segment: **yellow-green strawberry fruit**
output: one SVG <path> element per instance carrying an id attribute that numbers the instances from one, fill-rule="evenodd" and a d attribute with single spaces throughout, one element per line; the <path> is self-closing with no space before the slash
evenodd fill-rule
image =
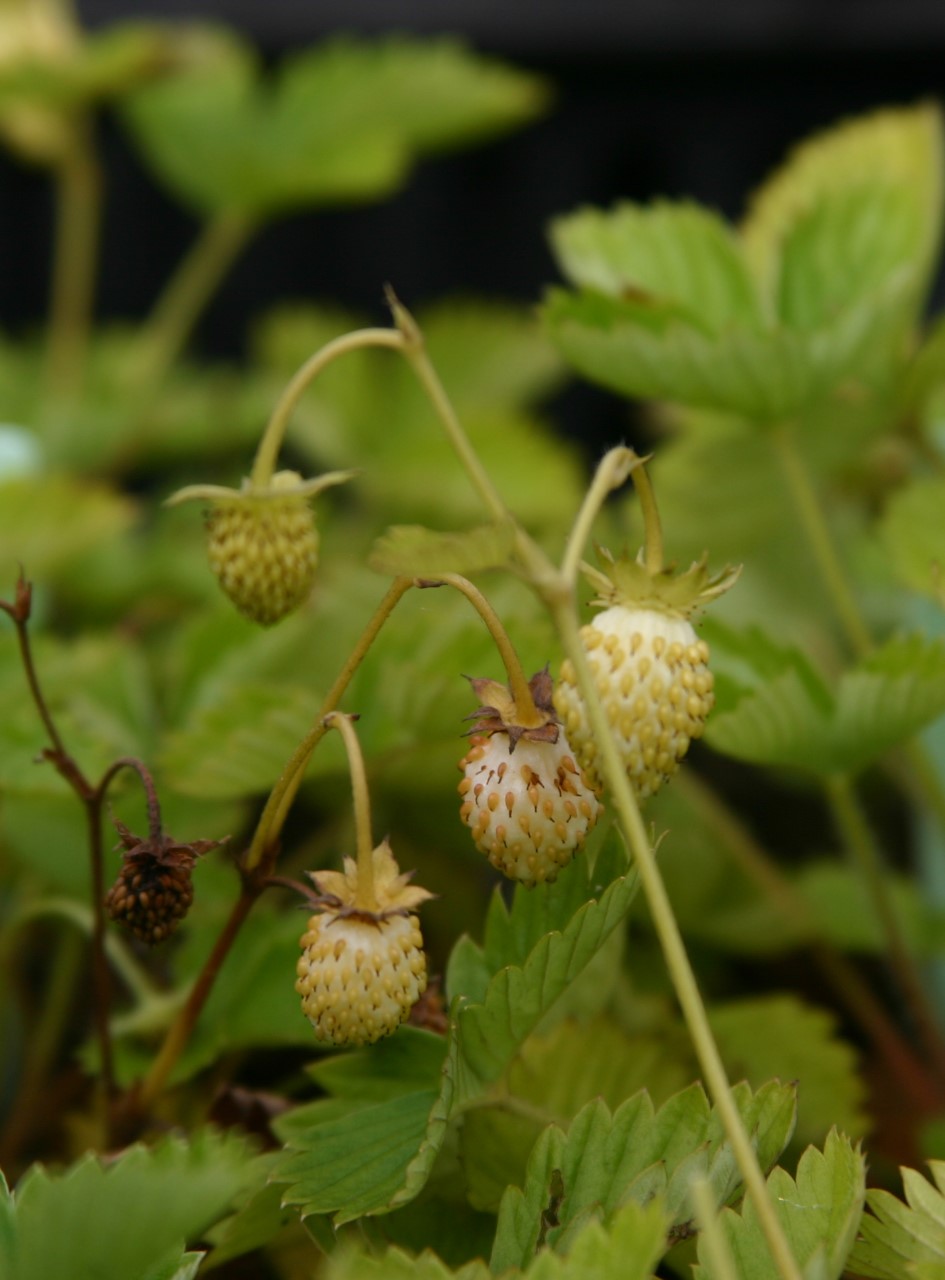
<path id="1" fill-rule="evenodd" d="M 364 1046 L 392 1033 L 408 1016 L 411 1008 L 426 988 L 427 974 L 418 917 L 398 914 L 378 921 L 339 916 L 329 910 L 312 916 L 302 940 L 303 952 L 297 964 L 296 990 L 302 999 L 302 1009 L 320 1039 L 336 1046 Z"/>
<path id="2" fill-rule="evenodd" d="M 652 796 L 675 773 L 692 740 L 701 736 L 714 700 L 708 646 L 697 635 L 690 621 L 680 614 L 652 608 L 615 605 L 603 611 L 581 629 L 581 637 L 601 700 L 629 777 L 640 800 Z M 601 780 L 599 754 L 577 686 L 573 665 L 566 659 L 554 695 L 554 705 L 582 766 L 598 785 Z"/>
<path id="3" fill-rule="evenodd" d="M 222 588 L 243 615 L 264 626 L 272 625 L 297 608 L 308 596 L 315 576 L 318 554 L 318 536 L 311 507 L 305 497 L 293 494 L 283 497 L 258 497 L 247 495 L 216 501 L 207 516 L 208 556 L 211 567 Z"/>

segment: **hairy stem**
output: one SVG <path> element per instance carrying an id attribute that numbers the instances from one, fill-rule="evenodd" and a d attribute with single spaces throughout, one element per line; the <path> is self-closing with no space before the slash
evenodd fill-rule
<path id="1" fill-rule="evenodd" d="M 634 469 L 641 466 L 642 461 L 633 449 L 621 446 L 610 449 L 601 460 L 586 494 L 570 532 L 561 564 L 560 574 L 564 582 L 573 587 L 577 581 L 581 560 L 595 520 L 610 493 L 622 485 Z"/>
<path id="2" fill-rule="evenodd" d="M 645 465 L 641 464 L 632 470 L 632 478 L 641 507 L 644 525 L 644 564 L 647 571 L 654 575 L 662 572 L 664 565 L 664 556 L 662 528 L 654 492 Z"/>
<path id="3" fill-rule="evenodd" d="M 268 874 L 274 860 L 280 834 L 311 754 L 327 731 L 324 719 L 336 709 L 347 688 L 381 629 L 402 597 L 415 584 L 411 578 L 400 577 L 394 580 L 325 697 L 317 714 L 312 728 L 293 753 L 272 790 L 261 815 L 243 864 L 247 875 L 263 867 L 263 874 Z"/>
<path id="4" fill-rule="evenodd" d="M 333 712 L 325 717 L 326 728 L 335 728 L 341 733 L 347 753 L 352 789 L 357 861 L 357 905 L 369 911 L 376 911 L 378 906 L 375 890 L 373 853 L 374 847 L 371 830 L 371 813 L 366 771 L 363 756 L 351 716 Z"/>
<path id="5" fill-rule="evenodd" d="M 133 1120 L 137 1115 L 144 1113 L 163 1089 L 169 1076 L 187 1043 L 210 993 L 220 969 L 263 886 L 252 886 L 247 884 L 236 901 L 206 963 L 194 982 L 184 1006 L 168 1033 L 148 1072 L 136 1090 L 129 1096 L 125 1118 Z"/>
<path id="6" fill-rule="evenodd" d="M 371 347 L 378 347 L 404 351 L 405 343 L 401 334 L 395 330 L 375 328 L 360 330 L 343 335 L 328 343 L 303 364 L 286 386 L 267 424 L 256 454 L 251 473 L 251 482 L 254 488 L 264 488 L 271 480 L 290 417 L 303 393 L 317 376 L 334 360 L 353 351 Z"/>
<path id="7" fill-rule="evenodd" d="M 580 640 L 579 622 L 570 592 L 546 596 L 566 652 L 573 664 L 621 829 L 632 851 L 653 922 L 707 1088 L 716 1107 L 781 1280 L 801 1280 L 801 1274 L 768 1194 L 763 1174 L 737 1108 L 671 904 L 655 860 L 635 795 L 625 773 Z"/>
<path id="8" fill-rule="evenodd" d="M 122 757 L 114 762 L 107 770 L 96 789 L 96 794 L 104 800 L 110 783 L 119 771 L 124 768 L 129 768 L 137 773 L 145 791 L 149 832 L 149 838 L 157 840 L 162 836 L 162 826 L 160 806 L 152 775 L 143 762 L 135 757 Z"/>
<path id="9" fill-rule="evenodd" d="M 544 719 L 536 708 L 533 696 L 519 658 L 498 616 L 483 594 L 467 579 L 459 574 L 439 574 L 436 579 L 418 579 L 415 584 L 420 587 L 452 586 L 469 600 L 485 624 L 498 650 L 508 675 L 509 685 L 515 704 L 517 721 L 526 725 L 540 725 Z"/>

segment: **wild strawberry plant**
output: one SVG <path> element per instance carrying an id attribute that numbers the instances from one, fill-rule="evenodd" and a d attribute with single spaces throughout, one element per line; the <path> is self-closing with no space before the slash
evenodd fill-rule
<path id="1" fill-rule="evenodd" d="M 0 129 L 24 157 L 48 170 L 61 209 L 48 332 L 0 351 L 4 415 L 0 539 L 8 580 L 0 645 L 0 956 L 3 960 L 0 1275 L 14 1277 L 361 1276 L 698 1277 L 727 1280 L 943 1277 L 942 1178 L 945 1045 L 941 996 L 944 682 L 941 326 L 924 318 L 942 224 L 942 124 L 933 106 L 884 110 L 805 142 L 760 189 L 737 227 L 691 202 L 583 210 L 558 219 L 550 234 L 563 277 L 533 319 L 505 303 L 445 304 L 414 316 L 389 292 L 389 321 L 377 327 L 309 303 L 281 307 L 258 322 L 239 373 L 180 359 L 192 326 L 234 257 L 265 222 L 292 208 L 384 197 L 417 158 L 527 121 L 545 102 L 542 84 L 447 42 L 336 40 L 265 75 L 231 33 L 134 24 L 88 37 L 39 0 L 3 16 Z M 204 222 L 196 244 L 144 323 L 118 332 L 91 326 L 99 197 L 93 113 L 108 99 L 157 174 Z M 647 406 L 649 455 L 616 444 L 593 469 L 548 429 L 536 406 L 563 382 L 565 366 Z"/>

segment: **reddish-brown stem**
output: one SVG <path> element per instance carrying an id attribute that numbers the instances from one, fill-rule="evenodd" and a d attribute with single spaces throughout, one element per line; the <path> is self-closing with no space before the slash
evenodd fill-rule
<path id="1" fill-rule="evenodd" d="M 94 1000 L 94 1018 L 100 1053 L 102 1085 L 106 1101 L 106 1138 L 110 1140 L 110 1121 L 111 1103 L 115 1090 L 113 1060 L 109 1021 L 111 981 L 105 950 L 106 918 L 104 904 L 105 891 L 101 825 L 102 793 L 98 792 L 87 800 L 86 806 L 92 885 L 93 927 L 91 941 L 91 954 Z"/>
<path id="2" fill-rule="evenodd" d="M 143 1115 L 162 1089 L 189 1038 L 217 977 L 219 971 L 234 941 L 262 890 L 263 884 L 247 878 L 209 957 L 194 983 L 187 1000 L 144 1079 L 128 1100 L 128 1111 L 134 1115 Z"/>
<path id="3" fill-rule="evenodd" d="M 135 757 L 122 757 L 114 762 L 102 777 L 96 790 L 96 795 L 103 800 L 111 781 L 122 768 L 130 768 L 138 774 L 146 795 L 149 836 L 152 840 L 159 840 L 162 835 L 162 826 L 160 806 L 152 775 L 143 762 Z"/>
<path id="4" fill-rule="evenodd" d="M 109 1024 L 110 978 L 105 952 L 104 876 L 101 829 L 101 813 L 108 774 L 98 788 L 93 787 L 67 749 L 59 733 L 43 693 L 33 657 L 28 627 L 31 610 L 31 586 L 21 574 L 17 584 L 15 604 L 0 601 L 0 607 L 14 620 L 22 663 L 30 693 L 51 745 L 43 751 L 43 758 L 50 762 L 75 793 L 85 809 L 88 831 L 92 889 L 93 928 L 91 940 L 91 959 L 93 979 L 93 1014 L 101 1061 L 101 1081 L 105 1098 L 104 1119 L 106 1143 L 111 1141 L 111 1121 L 114 1086 L 113 1062 Z"/>

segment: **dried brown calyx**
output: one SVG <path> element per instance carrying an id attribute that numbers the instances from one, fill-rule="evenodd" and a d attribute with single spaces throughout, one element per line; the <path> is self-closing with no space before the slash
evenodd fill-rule
<path id="1" fill-rule="evenodd" d="M 559 721 L 552 702 L 553 682 L 547 666 L 529 679 L 528 686 L 531 697 L 531 706 L 519 706 L 508 685 L 490 679 L 467 677 L 480 705 L 467 719 L 474 723 L 467 735 L 488 735 L 503 733 L 508 735 L 510 753 L 521 738 L 535 742 L 557 743 L 559 732 Z"/>

